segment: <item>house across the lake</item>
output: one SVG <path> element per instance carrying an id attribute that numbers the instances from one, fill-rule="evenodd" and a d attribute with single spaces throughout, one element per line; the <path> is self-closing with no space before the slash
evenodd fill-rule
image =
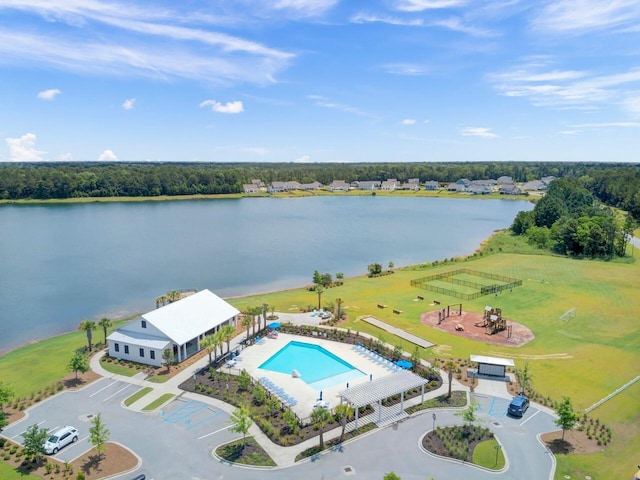
<path id="1" fill-rule="evenodd" d="M 165 349 L 172 349 L 175 361 L 180 362 L 200 351 L 200 343 L 206 335 L 216 332 L 226 324 L 235 325 L 240 311 L 207 289 L 205 289 L 180 300 L 147 313 L 119 328 L 107 337 L 109 355 L 115 358 L 128 360 L 160 367 L 163 363 L 163 353 Z"/>

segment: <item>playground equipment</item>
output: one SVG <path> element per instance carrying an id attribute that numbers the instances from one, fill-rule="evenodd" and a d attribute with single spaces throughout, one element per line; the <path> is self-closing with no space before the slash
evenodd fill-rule
<path id="1" fill-rule="evenodd" d="M 480 327 L 484 327 L 486 335 L 492 335 L 507 329 L 510 334 L 510 329 L 507 328 L 507 324 L 506 319 L 502 318 L 502 313 L 500 308 L 494 308 L 489 306 L 485 306 L 484 313 L 482 322 L 476 323 L 475 326 Z"/>
<path id="2" fill-rule="evenodd" d="M 462 313 L 462 303 L 458 304 L 453 304 L 438 310 L 438 324 L 440 324 L 447 318 L 449 318 L 452 312 L 452 308 L 453 306 L 453 313 L 456 313 L 459 317 Z"/>

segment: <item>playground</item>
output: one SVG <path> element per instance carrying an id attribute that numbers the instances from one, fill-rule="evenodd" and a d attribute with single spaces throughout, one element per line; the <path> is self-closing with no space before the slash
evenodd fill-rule
<path id="1" fill-rule="evenodd" d="M 501 323 L 492 324 L 491 317 L 496 311 L 489 311 L 481 313 L 469 312 L 462 310 L 462 304 L 455 304 L 420 314 L 420 320 L 422 324 L 429 326 L 448 333 L 473 340 L 500 346 L 515 347 L 523 346 L 533 340 L 535 336 L 531 330 L 522 324 L 506 319 L 500 318 Z"/>

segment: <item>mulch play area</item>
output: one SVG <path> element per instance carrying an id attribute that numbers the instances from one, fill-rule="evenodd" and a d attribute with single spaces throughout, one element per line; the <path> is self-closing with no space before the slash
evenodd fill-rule
<path id="1" fill-rule="evenodd" d="M 511 326 L 511 336 L 507 339 L 507 331 L 504 330 L 492 335 L 486 335 L 484 327 L 475 326 L 475 324 L 482 323 L 484 314 L 461 311 L 460 315 L 452 310 L 449 317 L 438 324 L 438 310 L 428 312 L 422 313 L 420 319 L 421 323 L 445 332 L 474 340 L 501 346 L 519 347 L 533 340 L 535 337 L 532 331 L 525 326 L 516 322 L 507 319 L 507 324 Z"/>

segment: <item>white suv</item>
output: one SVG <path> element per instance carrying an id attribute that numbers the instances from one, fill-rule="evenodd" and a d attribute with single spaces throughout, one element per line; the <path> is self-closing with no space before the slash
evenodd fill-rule
<path id="1" fill-rule="evenodd" d="M 62 448 L 69 444 L 78 441 L 78 430 L 71 426 L 66 426 L 59 429 L 51 435 L 44 445 L 44 451 L 48 454 L 55 454 Z"/>

